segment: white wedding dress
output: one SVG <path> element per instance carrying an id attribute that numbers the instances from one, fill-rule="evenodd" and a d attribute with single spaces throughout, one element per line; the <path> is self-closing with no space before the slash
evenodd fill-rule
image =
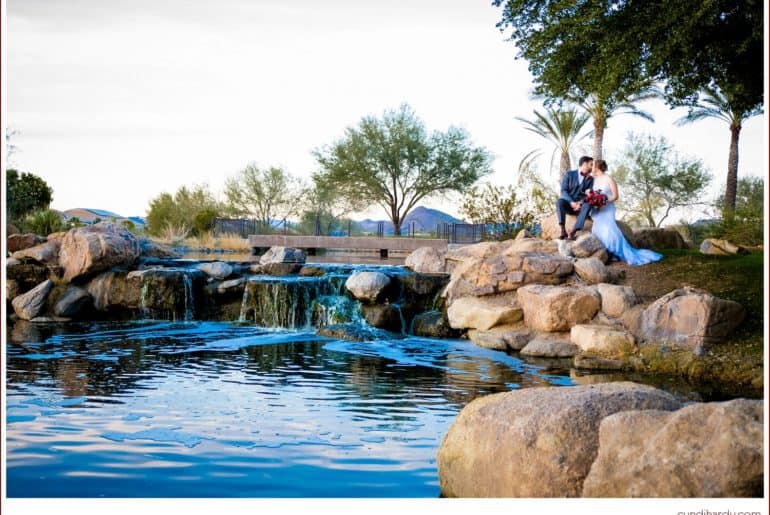
<path id="1" fill-rule="evenodd" d="M 660 260 L 664 256 L 651 250 L 643 249 L 637 249 L 630 245 L 617 225 L 615 203 L 607 204 L 599 210 L 593 209 L 591 216 L 593 220 L 592 232 L 604 245 L 607 251 L 632 266 L 642 265 Z M 600 190 L 604 195 L 610 196 L 609 180 L 606 175 L 601 177 L 594 177 L 593 190 Z"/>

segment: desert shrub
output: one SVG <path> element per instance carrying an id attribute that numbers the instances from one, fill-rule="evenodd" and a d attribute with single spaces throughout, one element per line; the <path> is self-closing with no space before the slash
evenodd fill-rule
<path id="1" fill-rule="evenodd" d="M 52 233 L 61 231 L 67 229 L 60 214 L 53 210 L 47 209 L 33 212 L 25 218 L 22 225 L 25 231 L 34 233 L 39 235 L 46 236 Z"/>

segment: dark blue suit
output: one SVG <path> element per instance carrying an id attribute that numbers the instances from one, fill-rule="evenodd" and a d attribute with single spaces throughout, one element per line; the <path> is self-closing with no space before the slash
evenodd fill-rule
<path id="1" fill-rule="evenodd" d="M 559 225 L 565 226 L 566 214 L 577 215 L 577 219 L 573 231 L 581 230 L 592 207 L 587 203 L 583 203 L 579 211 L 575 211 L 570 205 L 570 202 L 576 202 L 585 200 L 585 191 L 591 189 L 593 185 L 593 177 L 589 175 L 583 178 L 577 170 L 566 171 L 562 179 L 561 186 L 560 197 L 556 202 L 557 217 Z"/>

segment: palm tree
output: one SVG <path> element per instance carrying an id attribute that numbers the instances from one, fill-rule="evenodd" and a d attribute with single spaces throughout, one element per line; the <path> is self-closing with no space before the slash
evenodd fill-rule
<path id="1" fill-rule="evenodd" d="M 560 152 L 560 177 L 571 167 L 570 154 L 573 145 L 586 137 L 588 133 L 580 135 L 589 118 L 588 113 L 580 113 L 578 109 L 559 109 L 547 106 L 544 114 L 534 109 L 535 119 L 531 120 L 520 117 L 515 118 L 524 124 L 526 129 L 544 138 L 554 144 L 555 148 L 552 157 L 552 164 L 556 151 Z"/>
<path id="2" fill-rule="evenodd" d="M 737 179 L 739 150 L 738 146 L 740 132 L 742 128 L 742 123 L 752 117 L 764 113 L 761 105 L 748 109 L 739 109 L 734 107 L 734 103 L 730 97 L 714 87 L 709 87 L 704 89 L 705 94 L 700 105 L 691 107 L 687 115 L 677 120 L 676 125 L 681 126 L 706 118 L 717 118 L 728 123 L 731 134 L 728 162 L 727 178 L 724 201 L 725 209 L 730 212 L 734 212 L 736 203 Z"/>
<path id="3" fill-rule="evenodd" d="M 638 92 L 618 102 L 613 101 L 599 94 L 590 94 L 583 98 L 569 96 L 569 100 L 582 108 L 593 120 L 593 133 L 594 137 L 593 154 L 594 160 L 603 159 L 603 138 L 608 119 L 616 115 L 628 114 L 641 117 L 653 123 L 654 118 L 648 113 L 637 108 L 634 104 L 661 96 L 658 88 L 652 85 L 647 85 L 640 88 Z"/>

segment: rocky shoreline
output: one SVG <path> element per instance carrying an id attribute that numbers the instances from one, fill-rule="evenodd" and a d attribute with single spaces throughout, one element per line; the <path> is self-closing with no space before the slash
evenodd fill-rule
<path id="1" fill-rule="evenodd" d="M 531 237 L 523 231 L 515 240 L 479 243 L 442 252 L 427 247 L 408 255 L 405 267 L 360 269 L 350 266 L 306 265 L 301 250 L 275 247 L 255 262 L 178 260 L 170 250 L 137 238 L 120 225 L 101 223 L 42 238 L 28 237 L 29 246 L 17 249 L 6 262 L 6 299 L 12 318 L 37 322 L 147 318 L 174 320 L 237 320 L 264 326 L 295 328 L 315 327 L 318 335 L 365 341 L 408 334 L 441 338 L 465 337 L 482 347 L 534 357 L 566 359 L 577 369 L 614 371 L 627 370 L 693 375 L 714 373 L 720 366 L 704 358 L 709 350 L 725 344 L 747 314 L 743 306 L 693 287 L 681 287 L 644 303 L 613 267 L 601 242 L 585 231 L 574 242 Z M 476 399 L 463 409 L 444 439 L 437 459 L 443 496 L 565 497 L 579 496 L 706 497 L 762 495 L 762 402 L 739 399 L 723 403 L 683 403 L 666 392 L 634 383 L 609 383 L 579 386 L 525 389 Z M 762 378 L 750 373 L 741 378 L 747 388 L 762 389 Z M 628 466 L 619 468 L 613 459 L 621 454 Z"/>

